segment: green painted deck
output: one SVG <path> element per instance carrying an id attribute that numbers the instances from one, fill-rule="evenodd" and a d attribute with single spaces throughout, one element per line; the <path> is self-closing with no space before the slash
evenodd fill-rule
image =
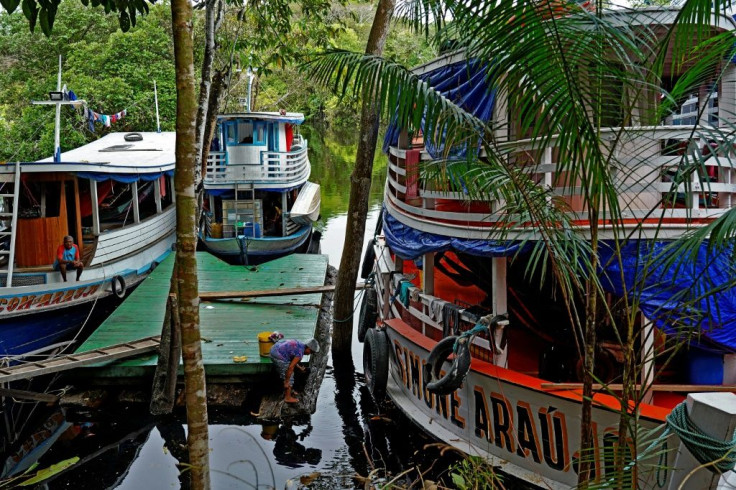
<path id="1" fill-rule="evenodd" d="M 202 302 L 200 306 L 200 323 L 205 370 L 208 377 L 236 377 L 271 371 L 271 360 L 260 356 L 257 336 L 259 332 L 279 330 L 287 338 L 307 339 L 314 336 L 322 293 L 289 296 L 253 299 L 246 301 L 238 300 Z M 197 254 L 199 292 L 248 291 L 316 286 L 324 284 L 329 259 L 323 255 L 290 255 L 250 269 L 242 266 L 232 266 L 204 252 Z M 174 262 L 172 254 L 158 266 L 89 338 L 76 352 L 83 352 L 151 336 L 160 335 Z M 156 367 L 157 355 L 149 355 L 79 369 L 80 376 L 131 378 L 152 375 Z M 246 356 L 247 362 L 234 362 L 233 357 Z"/>

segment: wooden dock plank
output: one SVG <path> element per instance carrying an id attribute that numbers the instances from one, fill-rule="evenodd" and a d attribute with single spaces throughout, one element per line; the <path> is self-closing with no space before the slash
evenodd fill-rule
<path id="1" fill-rule="evenodd" d="M 317 320 L 322 293 L 314 293 L 231 301 L 201 302 L 200 307 L 202 349 L 207 376 L 237 376 L 271 371 L 270 359 L 259 357 L 258 332 L 278 330 L 288 338 L 307 339 L 313 335 Z M 255 267 L 232 266 L 206 253 L 197 253 L 200 292 L 255 291 L 295 288 L 315 288 L 324 285 L 327 268 L 327 257 L 319 255 L 292 255 Z M 88 351 L 138 338 L 160 334 L 173 264 L 173 254 L 163 262 L 90 337 L 77 352 Z M 150 374 L 155 370 L 157 359 L 155 354 L 113 362 L 103 367 L 95 366 L 94 375 L 104 377 L 132 377 Z M 235 362 L 243 356 L 247 357 L 247 362 Z"/>

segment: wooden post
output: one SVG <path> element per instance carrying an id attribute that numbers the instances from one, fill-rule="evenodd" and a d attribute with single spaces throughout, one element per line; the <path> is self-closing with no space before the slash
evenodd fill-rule
<path id="1" fill-rule="evenodd" d="M 641 401 L 650 405 L 653 401 L 653 393 L 650 388 L 654 380 L 654 371 L 655 367 L 654 362 L 655 358 L 654 349 L 654 328 L 652 322 L 649 320 L 640 312 L 641 324 L 642 324 L 641 335 L 641 365 L 640 382 L 645 391 L 643 392 Z"/>
<path id="2" fill-rule="evenodd" d="M 131 186 L 132 194 L 132 199 L 133 213 L 134 223 L 140 223 L 139 201 L 138 186 L 138 181 L 132 182 Z"/>
<path id="3" fill-rule="evenodd" d="M 702 431 L 714 438 L 725 441 L 732 439 L 736 425 L 736 396 L 732 393 L 698 393 L 688 395 L 686 403 L 689 417 L 695 422 Z M 698 462 L 682 442 L 680 443 L 674 465 L 672 477 L 668 485 L 668 490 L 697 490 L 714 489 L 718 486 L 721 476 L 713 473 Z"/>
<path id="4" fill-rule="evenodd" d="M 92 215 L 92 226 L 93 234 L 97 237 L 100 233 L 100 229 L 99 208 L 97 188 L 97 183 L 94 179 L 90 179 L 90 192 Z"/>
<path id="5" fill-rule="evenodd" d="M 157 367 L 154 375 L 150 407 L 150 412 L 155 415 L 171 414 L 174 406 L 179 364 L 181 357 L 181 343 L 178 305 L 176 294 L 169 294 L 166 307 L 161 337 Z"/>
<path id="6" fill-rule="evenodd" d="M 507 263 L 505 257 L 497 257 L 493 259 L 493 275 L 492 279 L 493 295 L 493 315 L 499 315 L 507 312 L 507 285 L 506 281 Z M 493 341 L 495 345 L 493 360 L 493 364 L 502 367 L 507 367 L 507 362 L 508 352 L 507 345 L 504 341 L 505 333 L 505 327 L 501 326 L 497 326 L 493 332 Z"/>
<path id="7" fill-rule="evenodd" d="M 160 178 L 155 181 L 154 186 L 154 196 L 155 200 L 156 212 L 158 214 L 162 212 L 162 205 L 161 198 L 162 200 L 161 191 L 161 179 L 165 179 L 164 174 Z"/>

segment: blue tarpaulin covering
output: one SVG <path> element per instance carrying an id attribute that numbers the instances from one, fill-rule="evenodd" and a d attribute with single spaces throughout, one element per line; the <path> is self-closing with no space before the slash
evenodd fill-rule
<path id="1" fill-rule="evenodd" d="M 121 174 L 92 172 L 78 172 L 77 175 L 80 178 L 95 180 L 95 181 L 100 182 L 108 180 L 113 180 L 117 182 L 128 183 L 139 181 L 151 181 L 159 179 L 162 175 L 173 176 L 175 171 L 170 170 L 169 171 L 137 174 Z"/>
<path id="2" fill-rule="evenodd" d="M 520 246 L 517 242 L 505 242 L 489 240 L 476 240 L 455 238 L 419 231 L 401 223 L 384 210 L 383 233 L 391 250 L 405 260 L 414 260 L 429 252 L 438 252 L 450 250 L 478 256 L 508 256 L 516 254 Z"/>
<path id="3" fill-rule="evenodd" d="M 480 120 L 489 121 L 492 117 L 495 100 L 495 89 L 488 83 L 486 66 L 478 61 L 463 61 L 454 64 L 445 66 L 424 74 L 420 77 L 444 96 L 471 113 Z M 383 148 L 384 153 L 388 151 L 390 146 L 395 146 L 398 142 L 398 137 L 401 130 L 394 119 L 388 127 L 384 141 Z M 436 145 L 432 142 L 425 141 L 425 146 L 428 152 L 435 158 L 447 155 L 443 144 Z M 449 151 L 449 157 L 464 157 L 467 150 L 466 145 L 458 145 Z"/>
<path id="4" fill-rule="evenodd" d="M 622 248 L 622 264 L 617 263 L 612 247 L 603 245 L 600 250 L 601 262 L 604 266 L 604 286 L 608 291 L 618 295 L 624 294 L 624 281 L 628 292 L 640 297 L 640 308 L 644 315 L 669 334 L 677 334 L 683 327 L 698 328 L 708 339 L 725 348 L 736 351 L 736 288 L 732 287 L 736 275 L 732 246 L 724 250 L 708 250 L 707 242 L 701 245 L 695 257 L 678 255 L 674 260 L 668 260 L 673 253 L 669 243 L 640 241 L 628 243 Z M 705 296 L 706 292 L 718 289 L 724 290 Z"/>

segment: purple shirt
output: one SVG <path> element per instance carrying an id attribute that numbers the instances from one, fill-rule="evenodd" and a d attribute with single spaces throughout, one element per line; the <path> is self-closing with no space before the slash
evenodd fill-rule
<path id="1" fill-rule="evenodd" d="M 277 342 L 270 350 L 270 356 L 275 359 L 284 362 L 290 363 L 293 358 L 298 357 L 300 358 L 304 356 L 306 345 L 297 340 L 291 339 L 284 339 Z"/>

